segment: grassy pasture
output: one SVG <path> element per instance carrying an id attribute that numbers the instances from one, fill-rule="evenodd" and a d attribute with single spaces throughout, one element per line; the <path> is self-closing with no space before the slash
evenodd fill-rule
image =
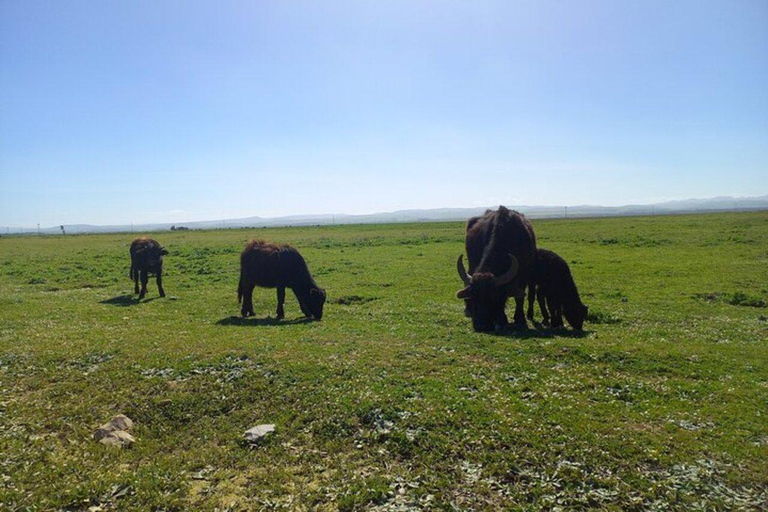
<path id="1" fill-rule="evenodd" d="M 558 251 L 569 263 L 591 314 L 583 336 L 541 329 L 510 335 L 474 334 L 454 293 L 461 287 L 454 261 L 463 249 L 463 224 L 451 223 L 158 233 L 154 236 L 172 252 L 165 260 L 167 298 L 160 300 L 153 280 L 145 301 L 136 303 L 128 276 L 130 234 L 0 238 L 0 509 L 198 509 L 374 510 L 597 508 L 617 510 L 680 509 L 759 509 L 768 506 L 768 249 L 768 212 L 713 215 L 534 221 L 540 246 Z M 254 236 L 298 246 L 329 299 L 322 322 L 302 323 L 296 299 L 288 292 L 285 322 L 275 322 L 276 291 L 257 289 L 254 295 L 255 318 L 240 320 L 236 294 L 240 249 Z M 137 443 L 130 449 L 109 448 L 91 440 L 91 431 L 118 412 L 132 417 Z M 276 434 L 257 447 L 240 443 L 244 430 L 259 423 L 276 423 Z"/>

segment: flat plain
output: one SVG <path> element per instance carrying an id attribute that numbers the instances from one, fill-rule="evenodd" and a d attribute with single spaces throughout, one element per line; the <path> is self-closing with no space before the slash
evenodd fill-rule
<path id="1" fill-rule="evenodd" d="M 596 509 L 621 510 L 758 510 L 768 505 L 768 212 L 730 214 L 532 221 L 541 247 L 552 249 L 568 260 L 590 314 L 583 335 L 531 325 L 527 333 L 475 334 L 454 293 L 461 287 L 454 262 L 463 249 L 463 222 L 150 233 L 167 248 L 164 283 L 168 297 L 160 300 L 153 280 L 146 299 L 137 303 L 128 276 L 130 234 L 0 238 L 0 508 L 12 510 L 243 510 Z M 304 322 L 294 297 L 288 292 L 285 321 L 275 321 L 276 291 L 258 288 L 254 294 L 255 318 L 240 319 L 237 292 L 240 249 L 254 237 L 297 246 L 329 296 L 322 322 Z M 136 443 L 130 448 L 107 447 L 92 440 L 93 430 L 119 412 L 132 418 Z M 275 424 L 276 431 L 256 446 L 242 442 L 245 429 L 263 423 Z"/>

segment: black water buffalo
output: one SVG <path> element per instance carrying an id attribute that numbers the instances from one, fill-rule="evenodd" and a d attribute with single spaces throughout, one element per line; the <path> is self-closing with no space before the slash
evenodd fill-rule
<path id="1" fill-rule="evenodd" d="M 134 293 L 139 293 L 139 300 L 143 299 L 147 291 L 148 276 L 153 273 L 156 277 L 157 284 L 160 297 L 165 297 L 165 293 L 162 285 L 162 276 L 163 256 L 168 254 L 168 251 L 163 248 L 157 241 L 146 237 L 139 237 L 132 241 L 130 248 L 131 264 L 129 276 L 135 283 Z M 139 290 L 139 279 L 141 279 L 141 290 Z"/>
<path id="2" fill-rule="evenodd" d="M 545 324 L 551 319 L 551 327 L 563 327 L 563 314 L 574 330 L 581 330 L 588 313 L 588 307 L 582 304 L 580 297 L 569 267 L 566 261 L 554 252 L 543 249 L 538 249 L 533 275 L 529 288 L 529 297 L 528 318 L 533 320 L 534 296 L 537 298 Z"/>
<path id="3" fill-rule="evenodd" d="M 508 296 L 514 296 L 516 303 L 513 326 L 517 329 L 527 329 L 524 310 L 525 289 L 532 275 L 536 254 L 536 239 L 531 223 L 521 214 L 501 206 L 496 211 L 488 210 L 483 216 L 471 218 L 467 223 L 465 244 L 469 263 L 469 273 L 465 269 L 461 255 L 457 260 L 457 270 L 466 287 L 457 292 L 457 297 L 466 301 L 466 314 L 472 318 L 474 331 L 485 332 L 505 328 L 508 324 L 505 310 Z"/>
<path id="4" fill-rule="evenodd" d="M 288 245 L 277 245 L 259 240 L 253 240 L 247 244 L 241 255 L 241 270 L 238 291 L 238 300 L 242 302 L 241 315 L 245 317 L 254 315 L 252 297 L 254 286 L 277 288 L 277 299 L 278 303 L 276 315 L 278 319 L 284 318 L 285 288 L 292 289 L 305 316 L 309 318 L 313 317 L 319 321 L 322 317 L 326 294 L 316 283 L 312 277 L 304 259 L 296 249 Z"/>

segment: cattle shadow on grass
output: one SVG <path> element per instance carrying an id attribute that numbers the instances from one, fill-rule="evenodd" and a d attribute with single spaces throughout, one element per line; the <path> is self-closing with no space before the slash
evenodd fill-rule
<path id="1" fill-rule="evenodd" d="M 593 332 L 589 330 L 576 331 L 569 328 L 551 328 L 535 321 L 535 328 L 529 328 L 518 332 L 510 327 L 500 332 L 493 334 L 497 336 L 519 339 L 542 339 L 565 338 L 586 338 Z"/>
<path id="2" fill-rule="evenodd" d="M 302 324 L 312 323 L 314 320 L 310 318 L 302 317 L 290 320 L 281 320 L 271 317 L 260 318 L 254 317 L 249 317 L 245 318 L 240 316 L 235 316 L 233 315 L 219 320 L 215 323 L 218 325 L 231 326 L 282 326 Z"/>
<path id="3" fill-rule="evenodd" d="M 100 301 L 101 304 L 105 304 L 115 306 L 123 307 L 134 306 L 139 304 L 143 302 L 144 303 L 152 301 L 156 299 L 156 297 L 154 297 L 142 300 L 139 300 L 137 296 L 131 295 L 122 295 Z"/>

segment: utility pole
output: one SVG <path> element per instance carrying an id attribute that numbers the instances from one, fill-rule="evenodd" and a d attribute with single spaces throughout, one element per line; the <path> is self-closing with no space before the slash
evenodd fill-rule
<path id="1" fill-rule="evenodd" d="M 38 222 L 37 227 L 37 233 L 39 237 L 41 233 L 40 230 L 40 225 Z"/>
<path id="2" fill-rule="evenodd" d="M 564 208 L 564 213 L 566 220 L 568 217 L 568 208 L 566 205 Z"/>

